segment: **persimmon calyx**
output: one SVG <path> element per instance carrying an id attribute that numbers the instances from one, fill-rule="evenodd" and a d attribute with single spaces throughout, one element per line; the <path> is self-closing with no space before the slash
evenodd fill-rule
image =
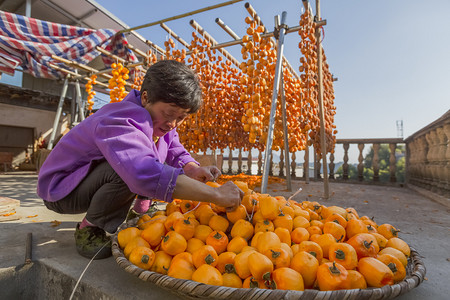
<path id="1" fill-rule="evenodd" d="M 340 275 L 341 273 L 341 272 L 336 266 L 335 262 L 333 260 L 333 265 L 329 267 L 330 272 L 334 275 Z"/>
<path id="2" fill-rule="evenodd" d="M 340 249 L 339 249 L 335 251 L 336 257 L 337 259 L 341 260 L 345 260 L 345 252 Z"/>
<path id="3" fill-rule="evenodd" d="M 394 274 L 398 271 L 395 264 L 391 262 L 392 263 L 390 263 L 387 265 L 391 270 Z"/>
<path id="4" fill-rule="evenodd" d="M 395 238 L 396 237 L 398 236 L 398 232 L 400 232 L 400 230 L 396 230 L 395 228 L 391 228 L 391 232 Z"/>
<path id="5" fill-rule="evenodd" d="M 369 241 L 371 242 L 364 241 L 363 243 L 364 247 L 366 247 L 368 250 L 373 242 L 373 240 Z"/>
<path id="6" fill-rule="evenodd" d="M 262 277 L 264 281 L 266 281 L 270 280 L 271 273 L 269 272 L 265 272 L 267 273 L 264 273 Z"/>
<path id="7" fill-rule="evenodd" d="M 143 255 L 141 259 L 141 261 L 142 263 L 147 264 L 149 262 L 150 258 L 148 255 Z"/>
<path id="8" fill-rule="evenodd" d="M 226 264 L 225 267 L 225 272 L 228 273 L 236 273 L 236 272 L 235 268 L 233 264 Z"/>
<path id="9" fill-rule="evenodd" d="M 249 283 L 250 288 L 258 288 L 259 286 L 259 285 L 258 281 L 254 280 L 253 276 L 250 280 L 250 285 Z"/>
<path id="10" fill-rule="evenodd" d="M 274 259 L 279 257 L 281 254 L 281 252 L 277 251 L 275 251 L 271 249 L 272 255 L 271 255 Z"/>
<path id="11" fill-rule="evenodd" d="M 215 260 L 214 257 L 210 254 L 209 254 L 204 258 L 206 259 L 204 259 L 207 264 L 211 265 L 211 262 L 212 264 Z"/>

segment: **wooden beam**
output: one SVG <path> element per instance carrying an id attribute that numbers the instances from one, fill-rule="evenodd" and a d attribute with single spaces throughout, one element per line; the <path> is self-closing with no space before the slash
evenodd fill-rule
<path id="1" fill-rule="evenodd" d="M 189 16 L 200 13 L 206 11 L 221 7 L 236 3 L 241 1 L 243 0 L 232 0 L 226 2 L 196 10 L 182 14 L 175 16 L 156 21 L 142 25 L 126 29 L 120 31 L 119 33 L 122 33 L 140 29 L 144 28 L 149 27 L 163 23 L 174 20 Z"/>

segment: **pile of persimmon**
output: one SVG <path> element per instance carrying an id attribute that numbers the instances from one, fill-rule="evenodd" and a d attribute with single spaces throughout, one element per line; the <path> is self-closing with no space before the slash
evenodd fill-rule
<path id="1" fill-rule="evenodd" d="M 242 181 L 246 183 L 249 189 L 253 189 L 256 187 L 261 185 L 262 180 L 262 176 L 254 175 L 249 175 L 241 173 L 239 174 L 234 175 L 230 175 L 222 174 L 216 181 L 220 184 L 226 183 L 228 181 Z M 269 184 L 276 183 L 284 183 L 285 181 L 284 179 L 279 177 L 273 176 L 269 176 L 268 178 L 268 182 Z"/>
<path id="2" fill-rule="evenodd" d="M 144 215 L 136 219 L 136 227 L 129 227 L 119 232 L 117 237 L 119 245 L 127 259 L 140 268 L 182 279 L 198 281 L 206 284 L 240 288 L 283 289 L 292 290 L 317 289 L 324 291 L 346 289 L 363 289 L 367 287 L 381 287 L 402 281 L 405 277 L 410 249 L 407 243 L 398 237 L 398 230 L 390 224 L 378 224 L 367 216 L 359 216 L 355 209 L 321 205 L 317 202 L 305 201 L 301 203 L 279 196 L 255 193 L 243 181 L 234 181 L 245 193 L 241 206 L 233 212 L 226 212 L 223 208 L 207 203 L 199 203 L 187 200 L 175 200 L 167 205 L 165 210 L 155 212 L 152 216 Z M 207 183 L 211 186 L 220 187 L 218 183 Z"/>

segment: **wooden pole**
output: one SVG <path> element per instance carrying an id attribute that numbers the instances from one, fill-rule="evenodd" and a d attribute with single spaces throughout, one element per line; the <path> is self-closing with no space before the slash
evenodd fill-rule
<path id="1" fill-rule="evenodd" d="M 118 56 L 113 54 L 106 50 L 98 46 L 96 46 L 95 49 L 105 55 L 117 61 L 123 63 L 121 64 L 126 64 L 128 61 Z"/>
<path id="2" fill-rule="evenodd" d="M 65 97 L 67 92 L 69 77 L 70 79 L 70 74 L 65 77 L 65 78 L 62 90 L 58 104 L 57 110 L 56 112 L 51 134 L 47 148 L 48 150 L 52 150 L 54 142 L 55 142 L 57 128 L 58 128 L 64 102 Z"/>
<path id="3" fill-rule="evenodd" d="M 137 48 L 136 48 L 130 44 L 128 44 L 125 46 L 140 56 L 144 58 L 147 58 L 147 54 L 139 49 Z"/>
<path id="4" fill-rule="evenodd" d="M 320 127 L 321 150 L 322 156 L 323 177 L 324 187 L 324 198 L 327 199 L 329 198 L 329 190 L 328 171 L 327 158 L 326 156 L 327 152 L 327 148 L 325 132 L 324 108 L 323 101 L 323 71 L 322 67 L 323 63 L 321 40 L 320 28 L 317 28 L 316 31 L 317 55 L 318 73 L 318 88 Z M 320 9 L 320 0 L 316 0 L 316 20 L 319 21 L 321 20 Z"/>
<path id="5" fill-rule="evenodd" d="M 113 69 L 102 70 L 104 71 L 99 71 L 93 68 L 73 61 L 59 57 L 55 55 L 50 56 L 56 60 L 57 60 L 66 64 L 83 70 L 92 74 L 98 75 L 109 80 L 110 78 L 111 80 L 112 76 L 106 73 Z M 125 85 L 128 87 L 132 88 L 132 85 L 126 81 Z M 136 66 L 138 65 L 134 65 L 132 66 Z"/>
<path id="6" fill-rule="evenodd" d="M 71 66 L 81 69 L 87 72 L 92 73 L 98 72 L 99 71 L 95 69 L 85 65 L 63 58 L 60 57 L 55 55 L 51 55 L 52 58 L 59 61 Z M 99 74 L 103 77 L 107 79 L 113 78 L 112 77 L 112 76 L 107 74 Z"/>
<path id="7" fill-rule="evenodd" d="M 189 43 L 188 43 L 183 39 L 179 36 L 165 24 L 163 23 L 160 24 L 160 25 L 165 31 L 169 33 L 169 35 L 173 37 L 175 39 L 185 47 L 189 49 Z"/>
<path id="8" fill-rule="evenodd" d="M 221 28 L 225 31 L 235 40 L 239 40 L 240 38 L 234 31 L 223 22 L 220 18 L 216 18 L 215 21 Z M 241 44 L 243 44 L 242 42 Z"/>
<path id="9" fill-rule="evenodd" d="M 78 74 L 74 72 L 57 66 L 53 64 L 49 63 L 49 66 L 58 71 L 63 72 L 72 76 L 71 78 L 81 78 L 87 81 L 91 80 L 90 79 L 89 77 L 82 75 L 76 75 Z M 100 85 L 106 87 L 107 89 L 108 85 L 97 81 L 96 85 Z"/>
<path id="10" fill-rule="evenodd" d="M 167 18 L 157 21 L 138 26 L 126 29 L 119 31 L 119 33 L 123 33 L 144 28 L 149 27 L 160 24 L 166 22 L 178 19 L 196 14 L 210 10 L 221 7 L 236 3 L 241 1 L 243 0 L 232 0 L 227 2 L 226 2 L 196 10 L 186 13 L 171 17 Z"/>
<path id="11" fill-rule="evenodd" d="M 282 117 L 284 145 L 285 161 L 286 178 L 287 186 L 287 191 L 292 191 L 291 177 L 290 166 L 289 152 L 288 133 L 287 124 L 286 105 L 286 101 L 284 85 L 284 79 L 283 72 L 281 72 L 281 81 L 280 85 L 281 95 L 281 103 Z"/>

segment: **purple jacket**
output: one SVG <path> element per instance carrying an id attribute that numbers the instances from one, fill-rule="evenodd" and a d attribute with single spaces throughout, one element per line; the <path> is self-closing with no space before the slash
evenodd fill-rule
<path id="1" fill-rule="evenodd" d="M 144 196 L 169 202 L 172 201 L 172 194 L 178 175 L 183 174 L 182 166 L 190 162 L 196 162 L 180 143 L 176 128 L 159 139 L 157 146 L 153 141 L 153 126 L 150 114 L 141 104 L 140 92 L 133 90 L 121 102 L 108 104 L 69 131 L 56 145 L 40 169 L 37 187 L 37 194 L 44 200 L 54 202 L 63 198 L 76 188 L 87 174 L 93 161 L 106 159 L 112 167 L 128 186 L 132 192 Z"/>

